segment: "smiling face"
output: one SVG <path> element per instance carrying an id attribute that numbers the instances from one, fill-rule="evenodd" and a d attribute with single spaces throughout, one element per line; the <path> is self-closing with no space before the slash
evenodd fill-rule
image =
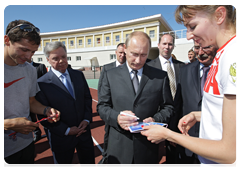
<path id="1" fill-rule="evenodd" d="M 217 52 L 217 49 L 216 48 L 212 46 L 207 46 L 209 47 L 200 48 L 199 51 L 198 59 L 200 63 L 201 63 L 205 66 L 209 66 L 212 62 Z"/>
<path id="2" fill-rule="evenodd" d="M 201 11 L 197 11 L 193 17 L 189 18 L 184 18 L 184 25 L 186 26 L 187 30 L 187 38 L 188 40 L 192 39 L 202 47 L 205 47 L 211 45 L 216 46 L 216 40 L 217 26 L 214 20 L 210 18 L 207 14 Z"/>
<path id="3" fill-rule="evenodd" d="M 61 47 L 60 47 L 55 50 L 51 51 L 48 58 L 47 59 L 48 61 L 54 69 L 62 73 L 66 73 L 65 72 L 68 66 L 67 55 L 65 50 Z"/>
<path id="4" fill-rule="evenodd" d="M 21 41 L 16 42 L 12 43 L 11 40 L 10 42 L 8 36 L 5 36 L 4 39 L 5 46 L 4 59 L 5 64 L 7 64 L 13 66 L 19 64 L 24 64 L 26 61 L 31 60 L 32 57 L 36 50 L 37 51 L 38 49 L 38 45 L 34 44 L 34 42 L 31 42 L 27 39 L 21 39 Z"/>

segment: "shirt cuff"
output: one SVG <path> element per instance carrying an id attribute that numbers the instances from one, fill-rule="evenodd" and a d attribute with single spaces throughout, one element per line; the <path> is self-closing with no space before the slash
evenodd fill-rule
<path id="1" fill-rule="evenodd" d="M 68 127 L 65 133 L 66 137 L 67 136 L 70 130 L 70 127 Z"/>

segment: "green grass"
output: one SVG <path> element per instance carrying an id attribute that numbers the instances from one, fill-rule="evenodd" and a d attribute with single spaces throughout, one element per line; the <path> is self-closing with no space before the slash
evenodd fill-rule
<path id="1" fill-rule="evenodd" d="M 88 84 L 89 88 L 97 89 L 98 87 L 98 83 L 99 79 L 86 79 L 86 80 Z"/>

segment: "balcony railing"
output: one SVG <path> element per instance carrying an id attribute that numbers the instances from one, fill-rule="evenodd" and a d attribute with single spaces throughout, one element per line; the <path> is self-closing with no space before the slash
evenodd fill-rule
<path id="1" fill-rule="evenodd" d="M 161 36 L 167 33 L 168 33 L 174 36 L 176 40 L 177 39 L 186 38 L 187 29 L 182 29 L 184 30 L 180 30 L 165 32 L 161 32 L 159 35 Z"/>

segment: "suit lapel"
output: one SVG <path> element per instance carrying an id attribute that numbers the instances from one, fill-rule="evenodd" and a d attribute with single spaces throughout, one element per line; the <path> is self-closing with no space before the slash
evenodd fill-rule
<path id="1" fill-rule="evenodd" d="M 154 60 L 156 68 L 159 68 L 161 71 L 162 69 L 161 63 L 159 57 L 158 57 Z"/>
<path id="2" fill-rule="evenodd" d="M 72 97 L 68 90 L 67 89 L 57 76 L 50 70 L 49 72 L 50 76 L 49 74 L 50 80 L 49 78 L 50 83 L 54 84 L 55 85 L 60 88 L 60 89 L 65 91 L 70 97 Z"/>
<path id="3" fill-rule="evenodd" d="M 179 64 L 177 63 L 175 59 L 172 58 L 173 66 L 174 64 L 175 75 L 176 85 L 178 81 L 178 77 L 179 79 L 178 75 L 179 77 L 179 71 L 180 67 L 179 69 Z"/>
<path id="4" fill-rule="evenodd" d="M 191 75 L 192 73 L 192 80 L 198 95 L 199 95 L 200 99 L 201 97 L 201 89 L 200 85 L 201 87 L 200 82 L 200 73 L 199 68 L 200 70 L 199 62 L 197 61 L 191 64 L 195 64 L 192 68 Z"/>
<path id="5" fill-rule="evenodd" d="M 145 64 L 143 67 L 143 71 L 141 79 L 139 86 L 139 88 L 135 97 L 136 100 L 137 98 L 141 92 L 148 81 L 149 80 L 148 76 L 149 78 L 148 73 L 149 75 L 149 71 L 150 67 L 149 69 L 148 65 Z"/>
<path id="6" fill-rule="evenodd" d="M 124 65 L 120 66 L 121 74 L 123 82 L 125 82 L 130 91 L 129 92 L 134 96 L 135 94 L 133 85 L 131 79 L 129 71 L 126 64 L 127 63 L 123 64 Z"/>
<path id="7" fill-rule="evenodd" d="M 80 76 L 79 78 L 78 75 L 74 74 L 75 73 L 71 70 L 73 69 L 67 69 L 69 73 L 72 83 L 74 90 L 75 100 L 77 97 L 77 93 L 78 95 L 80 91 L 78 90 L 81 89 L 82 83 L 82 81 L 77 81 L 80 80 Z M 79 87 L 74 86 L 76 85 Z M 69 91 L 68 93 L 70 94 Z"/>

